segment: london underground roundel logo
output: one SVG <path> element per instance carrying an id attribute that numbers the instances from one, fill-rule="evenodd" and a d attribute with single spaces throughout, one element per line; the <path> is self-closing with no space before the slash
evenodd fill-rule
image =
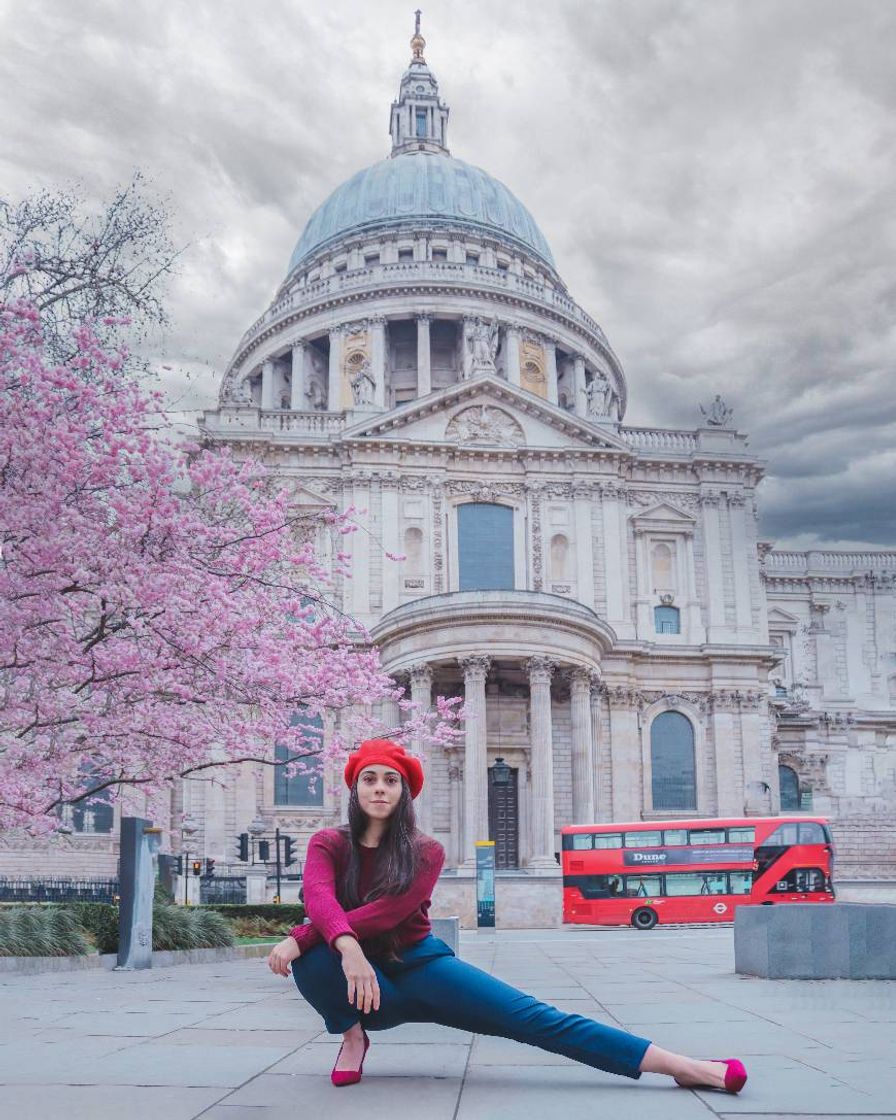
<path id="1" fill-rule="evenodd" d="M 725 913 L 728 908 L 726 904 L 721 902 L 717 902 L 713 907 L 714 912 L 720 915 Z"/>

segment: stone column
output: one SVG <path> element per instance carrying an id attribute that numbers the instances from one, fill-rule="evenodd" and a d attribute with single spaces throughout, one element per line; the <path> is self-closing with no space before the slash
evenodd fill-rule
<path id="1" fill-rule="evenodd" d="M 575 355 L 573 368 L 574 402 L 574 411 L 577 416 L 583 417 L 587 415 L 586 379 L 585 374 L 585 361 L 583 355 Z"/>
<path id="2" fill-rule="evenodd" d="M 266 360 L 262 366 L 262 381 L 261 408 L 264 410 L 271 410 L 275 408 L 274 397 L 274 364 L 272 360 Z"/>
<path id="3" fill-rule="evenodd" d="M 410 672 L 411 700 L 417 707 L 413 715 L 430 710 L 433 676 L 432 669 L 427 663 L 411 666 Z M 432 790 L 427 784 L 431 776 L 431 759 L 424 760 L 421 756 L 420 760 L 424 770 L 424 787 L 415 804 L 418 825 L 425 833 L 430 833 L 432 825 Z M 420 755 L 423 746 L 418 739 L 411 744 L 415 754 Z"/>
<path id="4" fill-rule="evenodd" d="M 305 355 L 306 345 L 304 341 L 300 341 L 293 344 L 292 351 L 291 378 L 290 409 L 294 411 L 305 410 Z"/>
<path id="5" fill-rule="evenodd" d="M 380 707 L 380 717 L 386 729 L 390 731 L 399 727 L 401 722 L 401 713 L 397 699 L 388 698 L 382 701 Z M 399 681 L 395 682 L 396 687 L 400 687 Z"/>
<path id="6" fill-rule="evenodd" d="M 591 706 L 591 674 L 585 668 L 575 668 L 570 675 L 572 735 L 572 750 L 571 754 L 573 819 L 572 824 L 589 824 L 595 820 L 594 788 L 594 753 Z"/>
<path id="7" fill-rule="evenodd" d="M 417 324 L 417 396 L 422 397 L 432 392 L 431 377 L 431 358 L 430 325 L 431 317 L 427 315 L 419 315 L 416 320 Z"/>
<path id="8" fill-rule="evenodd" d="M 612 764 L 611 753 L 608 746 L 604 741 L 601 720 L 601 709 L 602 703 L 601 684 L 597 675 L 593 673 L 591 681 L 590 709 L 592 732 L 593 755 L 592 774 L 592 786 L 594 794 L 595 821 L 603 822 L 612 820 L 610 809 L 610 786 L 612 774 Z"/>
<path id="9" fill-rule="evenodd" d="M 550 686 L 555 665 L 544 657 L 533 657 L 527 663 L 530 687 L 530 748 L 532 783 L 531 814 L 531 855 L 530 866 L 555 868 L 553 768 L 551 698 Z"/>
<path id="10" fill-rule="evenodd" d="M 517 386 L 521 385 L 520 360 L 520 332 L 518 328 L 513 326 L 508 326 L 505 330 L 505 363 L 507 380 L 511 384 Z"/>
<path id="11" fill-rule="evenodd" d="M 582 483 L 574 483 L 572 488 L 574 503 L 575 533 L 575 563 L 577 592 L 576 599 L 593 610 L 595 608 L 594 550 L 592 520 L 592 488 Z"/>
<path id="12" fill-rule="evenodd" d="M 724 690 L 717 690 L 711 696 L 711 718 L 716 772 L 717 802 L 715 810 L 719 816 L 739 816 L 743 814 L 745 794 L 744 780 L 745 775 L 736 757 L 735 710 L 737 706 L 736 698 Z M 698 804 L 698 811 L 705 811 L 702 806 Z"/>
<path id="13" fill-rule="evenodd" d="M 329 338 L 328 405 L 330 411 L 342 411 L 343 407 L 342 394 L 342 370 L 344 347 L 344 337 L 342 329 L 338 327 L 330 331 Z"/>
<path id="14" fill-rule="evenodd" d="M 547 385 L 547 400 L 554 405 L 558 404 L 557 366 L 556 361 L 556 342 L 552 339 L 544 339 L 545 370 Z"/>
<path id="15" fill-rule="evenodd" d="M 371 361 L 371 373 L 375 381 L 374 400 L 375 405 L 385 409 L 385 317 L 377 316 L 370 319 Z"/>
<path id="16" fill-rule="evenodd" d="M 476 319 L 469 317 L 465 317 L 462 322 L 461 341 L 461 379 L 464 380 L 470 379 L 472 372 L 472 355 L 471 348 L 469 343 L 471 331 Z"/>
<path id="17" fill-rule="evenodd" d="M 471 866 L 475 865 L 475 841 L 488 839 L 488 792 L 485 683 L 490 663 L 489 657 L 479 655 L 459 660 L 464 674 L 465 743 L 464 766 L 464 840 L 461 860 Z"/>
<path id="18" fill-rule="evenodd" d="M 625 821 L 640 819 L 643 799 L 641 746 L 638 724 L 638 708 L 639 698 L 636 690 L 622 686 L 609 688 L 607 692 L 610 721 L 610 739 L 612 747 L 612 820 Z"/>
<path id="19" fill-rule="evenodd" d="M 383 478 L 381 495 L 382 509 L 382 537 L 384 549 L 396 555 L 401 552 L 398 482 L 393 477 Z M 401 563 L 384 557 L 382 561 L 382 611 L 385 613 L 398 606 L 400 598 Z"/>
<path id="20" fill-rule="evenodd" d="M 713 492 L 704 492 L 700 497 L 704 550 L 704 566 L 706 575 L 705 600 L 707 623 L 707 641 L 721 643 L 733 640 L 726 622 L 719 508 L 721 500 L 720 494 Z"/>

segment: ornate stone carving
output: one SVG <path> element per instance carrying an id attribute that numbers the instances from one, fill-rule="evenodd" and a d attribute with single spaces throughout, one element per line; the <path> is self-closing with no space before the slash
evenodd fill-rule
<path id="1" fill-rule="evenodd" d="M 498 347 L 498 326 L 497 321 L 493 319 L 489 325 L 482 320 L 477 318 L 470 321 L 467 337 L 467 344 L 470 350 L 471 360 L 470 372 L 472 377 L 490 374 L 495 375 L 496 371 L 495 359 Z"/>
<path id="2" fill-rule="evenodd" d="M 717 394 L 707 410 L 703 405 L 699 405 L 700 412 L 707 425 L 723 428 L 730 428 L 734 410 L 727 406 L 719 394 Z"/>
<path id="3" fill-rule="evenodd" d="M 466 408 L 453 417 L 446 428 L 446 438 L 464 445 L 494 445 L 506 447 L 518 447 L 526 441 L 521 427 L 511 415 L 503 410 L 490 406 L 484 405 Z"/>
<path id="4" fill-rule="evenodd" d="M 445 487 L 451 496 L 464 495 L 470 495 L 481 501 L 493 501 L 500 497 L 521 497 L 525 492 L 525 486 L 521 483 L 506 482 L 498 481 L 491 483 L 469 480 L 450 480 Z"/>
<path id="5" fill-rule="evenodd" d="M 443 589 L 444 555 L 443 532 L 443 493 L 441 487 L 436 487 L 433 491 L 432 501 L 433 523 L 433 570 L 434 574 L 433 585 L 434 593 L 441 593 Z"/>
<path id="6" fill-rule="evenodd" d="M 543 656 L 536 656 L 529 658 L 526 662 L 526 667 L 529 677 L 531 683 L 549 683 L 557 667 L 555 662 L 548 658 Z"/>
<path id="7" fill-rule="evenodd" d="M 477 680 L 482 681 L 486 680 L 491 663 L 491 658 L 485 655 L 472 655 L 464 658 L 458 658 L 458 663 L 463 670 L 465 685 L 468 681 L 472 682 Z"/>
<path id="8" fill-rule="evenodd" d="M 543 551 L 541 513 L 541 489 L 534 486 L 531 491 L 532 535 L 532 546 L 533 589 L 539 591 L 543 589 Z"/>

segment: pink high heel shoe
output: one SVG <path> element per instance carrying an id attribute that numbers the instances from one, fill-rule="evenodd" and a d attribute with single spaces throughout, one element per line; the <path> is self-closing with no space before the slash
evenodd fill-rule
<path id="1" fill-rule="evenodd" d="M 371 1041 L 362 1027 L 362 1032 L 364 1036 L 364 1053 L 359 1068 L 355 1071 L 351 1070 L 343 1071 L 336 1070 L 335 1064 L 338 1064 L 339 1058 L 342 1052 L 342 1045 L 341 1047 L 331 1074 L 331 1081 L 334 1086 L 340 1087 L 361 1082 L 364 1060 Z"/>
<path id="2" fill-rule="evenodd" d="M 725 1064 L 726 1068 L 724 1083 L 724 1091 L 733 1094 L 739 1093 L 743 1088 L 747 1080 L 747 1072 L 741 1060 L 733 1059 L 704 1059 L 711 1061 Z M 696 1089 L 702 1088 L 716 1089 L 716 1086 L 704 1085 L 689 1085 L 681 1087 Z"/>

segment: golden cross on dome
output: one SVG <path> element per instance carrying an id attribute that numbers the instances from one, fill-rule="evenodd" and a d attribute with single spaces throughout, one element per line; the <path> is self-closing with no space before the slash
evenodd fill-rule
<path id="1" fill-rule="evenodd" d="M 417 9 L 415 12 L 415 31 L 410 43 L 412 48 L 413 56 L 412 61 L 424 62 L 423 51 L 426 44 L 420 30 L 421 10 Z"/>

